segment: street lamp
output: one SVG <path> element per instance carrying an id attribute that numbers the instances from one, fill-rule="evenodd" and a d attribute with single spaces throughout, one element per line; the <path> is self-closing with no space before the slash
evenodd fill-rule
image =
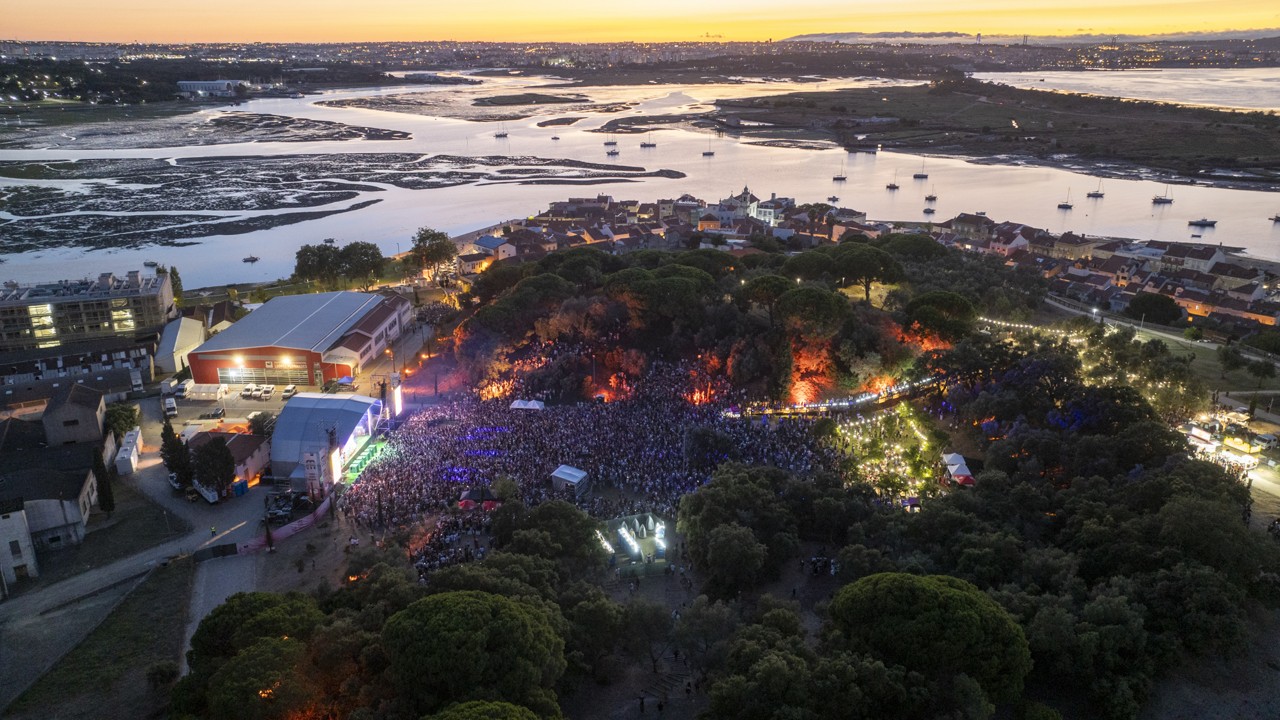
<path id="1" fill-rule="evenodd" d="M 388 348 L 384 351 L 386 355 L 390 356 L 392 364 L 392 369 L 393 373 L 396 371 L 395 354 L 392 348 Z"/>

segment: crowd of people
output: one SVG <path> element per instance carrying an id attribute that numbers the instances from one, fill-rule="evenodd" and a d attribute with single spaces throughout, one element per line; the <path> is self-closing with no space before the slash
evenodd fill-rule
<path id="1" fill-rule="evenodd" d="M 649 511 L 673 519 L 680 498 L 708 480 L 713 466 L 689 461 L 685 438 L 689 429 L 704 428 L 720 434 L 734 450 L 736 459 L 748 464 L 772 465 L 802 474 L 835 467 L 834 452 L 815 443 L 806 419 L 767 420 L 729 416 L 723 412 L 729 388 L 692 363 L 657 363 L 620 400 L 549 405 L 543 410 L 512 409 L 510 398 L 499 400 L 469 398 L 423 409 L 401 424 L 389 437 L 383 453 L 366 467 L 357 483 L 343 496 L 343 511 L 360 525 L 379 531 L 412 525 L 456 506 L 462 493 L 506 477 L 516 482 L 524 502 L 530 506 L 558 497 L 574 502 L 599 520 Z M 440 526 L 424 553 L 416 553 L 421 570 L 448 564 L 476 548 L 458 549 L 448 536 L 477 529 Z M 584 470 L 595 491 L 579 501 L 570 490 L 554 491 L 550 475 L 561 463 Z"/>

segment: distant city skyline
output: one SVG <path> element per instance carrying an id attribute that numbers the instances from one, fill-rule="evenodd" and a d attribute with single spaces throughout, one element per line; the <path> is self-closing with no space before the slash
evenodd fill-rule
<path id="1" fill-rule="evenodd" d="M 367 0 L 354 6 L 337 0 L 278 0 L 268 3 L 233 0 L 196 4 L 136 0 L 126 3 L 103 3 L 96 0 L 45 0 L 8 3 L 0 39 L 22 40 L 179 43 L 188 42 L 336 42 L 456 40 L 460 41 L 575 42 L 763 41 L 800 35 L 851 32 L 953 32 L 994 36 L 1149 35 L 1259 30 L 1280 27 L 1280 12 L 1273 0 L 1186 0 L 1179 2 L 1160 0 L 976 0 L 960 5 L 949 0 L 919 0 L 908 5 L 887 0 L 797 0 L 791 4 L 770 0 L 657 0 L 592 3 L 575 0 L 485 0 L 479 3 L 423 3 L 410 0 Z"/>

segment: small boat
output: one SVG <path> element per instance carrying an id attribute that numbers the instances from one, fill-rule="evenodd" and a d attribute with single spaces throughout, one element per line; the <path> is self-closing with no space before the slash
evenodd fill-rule
<path id="1" fill-rule="evenodd" d="M 1105 194 L 1102 190 L 1102 182 L 1100 179 L 1097 189 L 1093 191 L 1089 191 L 1086 196 L 1091 199 L 1099 199 L 1104 198 Z"/>
<path id="2" fill-rule="evenodd" d="M 556 141 L 560 140 L 560 137 L 558 136 L 553 136 L 551 139 L 551 140 Z"/>
<path id="3" fill-rule="evenodd" d="M 333 245 L 336 243 L 335 239 L 331 238 L 327 238 L 323 240 L 323 244 Z"/>
<path id="4" fill-rule="evenodd" d="M 144 261 L 143 266 L 149 268 L 153 268 L 158 267 L 158 262 L 147 260 L 149 261 Z"/>
<path id="5" fill-rule="evenodd" d="M 834 195 L 828 197 L 827 200 L 832 203 L 835 203 L 839 201 L 839 197 Z"/>
<path id="6" fill-rule="evenodd" d="M 925 164 L 923 161 L 921 170 L 913 175 L 913 179 L 921 180 L 922 179 L 928 179 L 929 175 L 925 171 Z"/>
<path id="7" fill-rule="evenodd" d="M 936 201 L 937 199 L 936 191 L 933 189 L 931 189 L 931 192 L 925 196 L 925 201 L 931 203 Z"/>
<path id="8" fill-rule="evenodd" d="M 926 207 L 923 209 L 923 213 L 927 215 L 931 215 L 935 213 L 936 211 L 934 208 L 930 207 Z"/>
<path id="9" fill-rule="evenodd" d="M 1191 234 L 1191 236 L 1190 237 L 1194 239 L 1199 238 L 1203 237 L 1202 236 L 1201 234 Z"/>
<path id="10" fill-rule="evenodd" d="M 1205 218 L 1201 218 L 1201 219 L 1189 221 L 1188 225 L 1192 227 L 1203 228 L 1208 228 L 1216 226 L 1216 220 L 1212 220 Z"/>
<path id="11" fill-rule="evenodd" d="M 245 263 L 257 263 L 260 259 L 259 257 L 250 255 L 252 256 L 245 257 L 242 261 Z"/>
<path id="12" fill-rule="evenodd" d="M 988 212 L 984 211 L 977 211 L 976 210 L 975 215 L 982 217 L 986 217 Z"/>
<path id="13" fill-rule="evenodd" d="M 619 155 L 619 151 L 615 148 L 607 151 L 606 155 L 609 156 L 615 156 Z"/>
<path id="14" fill-rule="evenodd" d="M 1274 222 L 1280 222 L 1280 213 L 1279 213 L 1269 218 Z"/>
<path id="15" fill-rule="evenodd" d="M 1168 189 L 1168 185 L 1166 185 L 1166 189 L 1164 195 L 1157 195 L 1152 198 L 1152 203 L 1157 205 L 1172 204 L 1173 200 L 1169 194 Z"/>

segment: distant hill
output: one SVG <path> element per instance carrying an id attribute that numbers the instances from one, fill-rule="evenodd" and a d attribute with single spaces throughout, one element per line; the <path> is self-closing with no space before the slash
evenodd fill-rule
<path id="1" fill-rule="evenodd" d="M 1060 36 L 1026 36 L 1025 40 L 1028 44 L 1048 45 L 1092 44 L 1115 41 L 1124 43 L 1244 40 L 1256 40 L 1279 41 L 1280 28 L 1211 32 L 1196 32 L 1192 31 L 1159 35 L 1083 34 Z M 781 42 L 826 42 L 860 44 L 871 43 L 895 43 L 942 44 L 968 42 L 977 42 L 979 35 L 957 32 L 928 32 L 896 31 L 870 33 L 862 32 L 819 33 L 800 35 L 785 39 Z M 1024 42 L 1024 35 L 993 35 L 981 34 L 982 42 L 992 44 L 1019 44 Z"/>

